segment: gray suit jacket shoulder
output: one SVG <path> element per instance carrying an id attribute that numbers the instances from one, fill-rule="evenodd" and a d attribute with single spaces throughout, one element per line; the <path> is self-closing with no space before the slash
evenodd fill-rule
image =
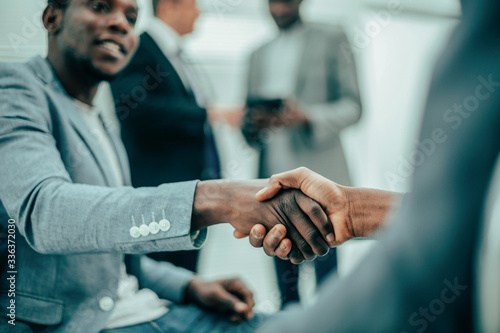
<path id="1" fill-rule="evenodd" d="M 294 97 L 303 104 L 310 123 L 306 126 L 298 126 L 286 129 L 286 138 L 280 138 L 281 133 L 268 133 L 262 158 L 261 176 L 268 176 L 273 173 L 284 171 L 301 166 L 306 166 L 342 184 L 349 185 L 350 181 L 349 173 L 339 135 L 342 130 L 356 123 L 361 117 L 361 102 L 357 80 L 355 61 L 350 50 L 348 39 L 341 27 L 334 26 L 304 23 L 303 32 L 300 36 L 303 40 L 303 47 L 294 92 Z M 259 88 L 264 77 L 266 51 L 274 41 L 271 41 L 258 49 L 251 55 L 248 78 L 248 97 L 259 97 Z M 268 168 L 266 158 L 270 151 L 286 153 L 283 160 L 287 162 L 280 166 Z"/>
<path id="2" fill-rule="evenodd" d="M 149 252 L 200 248 L 206 236 L 206 230 L 193 242 L 190 232 L 191 224 L 190 220 L 196 182 L 163 185 L 155 188 L 112 187 L 111 171 L 100 148 L 46 60 L 37 57 L 25 64 L 0 64 L 0 186 L 1 214 L 15 220 L 16 230 L 16 268 L 18 272 L 16 288 L 17 318 L 42 325 L 56 325 L 61 332 L 98 332 L 109 315 L 109 311 L 99 306 L 99 300 L 106 296 L 115 299 L 120 267 L 124 254 L 140 254 Z M 190 275 L 183 271 L 153 262 L 146 262 L 140 272 L 141 284 L 157 290 L 161 297 L 181 301 L 183 289 Z M 133 238 L 131 227 L 160 221 L 164 213 L 170 222 L 171 228 Z M 108 131 L 122 164 L 125 185 L 131 184 L 125 149 L 112 132 Z M 6 279 L 2 276 L 1 303 L 8 302 Z M 0 222 L 3 233 L 7 228 L 7 219 Z M 164 281 L 157 278 L 158 273 L 166 274 Z M 152 266 L 160 270 L 153 273 Z M 8 257 L 2 253 L 2 260 Z"/>

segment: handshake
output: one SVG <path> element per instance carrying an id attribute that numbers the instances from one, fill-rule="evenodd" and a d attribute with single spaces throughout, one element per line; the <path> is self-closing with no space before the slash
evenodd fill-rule
<path id="1" fill-rule="evenodd" d="M 298 264 L 305 260 L 313 260 L 318 256 L 326 255 L 330 249 L 356 237 L 366 237 L 381 226 L 389 210 L 398 194 L 385 191 L 341 186 L 305 168 L 300 168 L 295 170 L 272 176 L 269 181 L 259 180 L 242 182 L 222 181 L 205 181 L 198 184 L 195 196 L 192 220 L 192 231 L 221 223 L 230 223 L 235 229 L 234 234 L 235 238 L 244 238 L 248 236 L 251 244 L 255 247 L 263 247 L 267 255 L 275 255 L 283 259 L 290 259 L 293 263 Z"/>

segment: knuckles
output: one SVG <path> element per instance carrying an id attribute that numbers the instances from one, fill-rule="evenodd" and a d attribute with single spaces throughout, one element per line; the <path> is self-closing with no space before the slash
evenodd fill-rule
<path id="1" fill-rule="evenodd" d="M 311 207 L 309 209 L 308 215 L 314 216 L 318 218 L 319 218 L 323 217 L 324 213 L 323 209 L 321 207 L 318 203 L 314 202 L 311 205 Z"/>

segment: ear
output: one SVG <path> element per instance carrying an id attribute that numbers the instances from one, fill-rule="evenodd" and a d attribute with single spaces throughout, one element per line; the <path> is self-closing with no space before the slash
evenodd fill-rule
<path id="1" fill-rule="evenodd" d="M 50 35 L 57 35 L 61 28 L 63 14 L 63 10 L 62 9 L 58 9 L 52 6 L 47 6 L 44 11 L 42 16 L 42 20 L 45 27 Z"/>

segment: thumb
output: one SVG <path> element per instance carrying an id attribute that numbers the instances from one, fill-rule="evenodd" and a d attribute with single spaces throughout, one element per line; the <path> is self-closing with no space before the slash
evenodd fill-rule
<path id="1" fill-rule="evenodd" d="M 278 194 L 282 189 L 286 188 L 287 187 L 283 186 L 281 177 L 282 173 L 277 175 L 273 175 L 269 180 L 269 181 L 268 185 L 259 191 L 256 195 L 256 199 L 259 201 L 264 201 L 272 198 Z"/>
<path id="2" fill-rule="evenodd" d="M 273 182 L 272 184 L 270 179 L 270 183 L 256 194 L 256 199 L 259 201 L 264 201 L 273 198 L 282 188 L 281 184 L 278 182 Z"/>
<path id="3" fill-rule="evenodd" d="M 300 189 L 303 182 L 311 172 L 311 171 L 303 167 L 290 171 L 274 175 L 270 179 L 268 185 L 256 194 L 256 199 L 259 201 L 264 201 L 273 198 L 280 190 L 290 188 Z"/>

